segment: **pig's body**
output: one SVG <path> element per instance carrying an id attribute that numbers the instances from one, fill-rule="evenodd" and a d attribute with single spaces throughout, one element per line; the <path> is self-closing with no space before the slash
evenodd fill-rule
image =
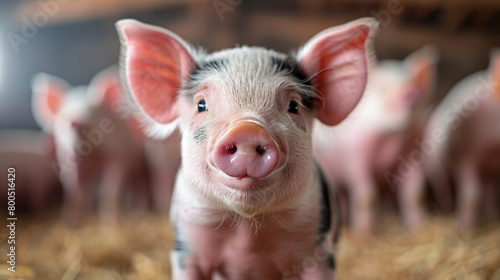
<path id="1" fill-rule="evenodd" d="M 411 194 L 412 186 L 408 186 L 406 177 L 400 175 L 401 181 L 392 180 L 388 174 L 396 175 L 401 159 L 407 159 L 409 154 L 417 148 L 415 144 L 422 134 L 422 125 L 425 121 L 427 113 L 424 109 L 425 100 L 430 94 L 432 80 L 418 81 L 417 77 L 424 74 L 432 77 L 435 57 L 431 49 L 423 49 L 401 62 L 395 61 L 383 61 L 378 64 L 371 78 L 360 104 L 338 128 L 328 128 L 319 122 L 315 124 L 313 139 L 314 155 L 325 172 L 326 177 L 336 187 L 345 186 L 350 196 L 349 209 L 343 204 L 343 210 L 350 213 L 350 219 L 353 230 L 361 234 L 369 233 L 373 228 L 376 213 L 380 210 L 381 203 L 376 202 L 381 198 L 390 199 L 389 192 L 399 191 L 402 210 L 408 225 L 413 226 L 422 218 L 422 207 L 412 199 L 417 199 L 419 195 Z"/>
<path id="2" fill-rule="evenodd" d="M 371 62 L 371 39 L 377 24 L 373 20 L 363 19 L 338 28 L 328 29 L 310 40 L 297 56 L 287 55 L 256 47 L 243 47 L 207 54 L 195 51 L 179 37 L 169 31 L 130 20 L 120 21 L 117 25 L 123 43 L 122 70 L 124 85 L 137 107 L 151 135 L 166 138 L 178 127 L 181 132 L 182 170 L 177 177 L 171 217 L 176 235 L 175 247 L 172 253 L 173 279 L 332 279 L 334 272 L 333 247 L 338 229 L 338 214 L 335 198 L 315 167 L 312 154 L 312 124 L 315 117 L 327 124 L 334 125 L 342 121 L 356 105 L 364 91 L 368 68 Z"/>
<path id="3" fill-rule="evenodd" d="M 459 82 L 449 93 L 433 113 L 429 126 L 426 131 L 426 139 L 434 145 L 425 166 L 427 175 L 434 188 L 442 194 L 451 196 L 450 182 L 454 182 L 457 188 L 457 209 L 460 225 L 467 228 L 477 224 L 481 210 L 485 210 L 487 219 L 491 220 L 498 219 L 498 186 L 500 182 L 500 125 L 500 96 L 498 87 L 500 64 L 495 68 L 493 63 L 489 72 L 480 72 L 472 75 Z M 497 55 L 497 63 L 500 63 L 500 56 Z M 480 202 L 484 200 L 483 209 Z"/>
<path id="4" fill-rule="evenodd" d="M 89 87 L 79 87 L 71 88 L 59 79 L 43 74 L 36 77 L 33 84 L 34 92 L 34 106 L 35 114 L 40 124 L 48 131 L 53 133 L 55 140 L 55 150 L 57 159 L 59 176 L 63 184 L 65 195 L 63 213 L 63 218 L 68 222 L 75 224 L 79 223 L 85 212 L 92 209 L 95 200 L 99 203 L 100 213 L 105 223 L 115 223 L 125 190 L 135 188 L 139 190 L 136 194 L 139 200 L 148 200 L 147 195 L 148 174 L 143 146 L 144 139 L 136 123 L 128 116 L 121 115 L 113 110 L 113 104 L 122 98 L 118 80 L 118 74 L 111 69 L 103 72 L 95 78 Z"/>
<path id="5" fill-rule="evenodd" d="M 180 140 L 181 140 L 179 131 L 175 131 L 171 136 L 164 140 L 148 139 L 145 142 L 145 148 L 148 165 L 151 176 L 151 191 L 153 195 L 152 200 L 155 210 L 161 213 L 169 213 L 175 183 L 178 170 L 181 162 L 180 147 Z"/>
<path id="6" fill-rule="evenodd" d="M 275 212 L 271 215 L 259 215 L 250 219 L 244 218 L 222 209 L 215 209 L 197 198 L 195 194 L 191 193 L 183 181 L 179 179 L 173 207 L 172 218 L 176 235 L 175 249 L 172 255 L 174 271 L 174 279 L 210 279 L 211 275 L 220 275 L 212 279 L 333 279 L 334 259 L 327 240 L 332 238 L 332 229 L 338 229 L 338 224 L 330 225 L 330 211 L 337 213 L 337 209 L 326 209 L 330 203 L 325 204 L 319 178 L 315 177 L 301 201 L 287 209 Z M 186 277 L 185 267 L 191 272 L 198 276 Z"/>
<path id="7" fill-rule="evenodd" d="M 2 171 L 1 182 L 10 182 L 6 179 L 14 179 L 15 189 L 15 202 L 16 212 L 23 210 L 34 212 L 39 212 L 46 209 L 52 205 L 60 202 L 61 188 L 58 178 L 51 166 L 50 143 L 50 136 L 46 135 L 37 131 L 19 130 L 6 130 L 0 132 L 0 167 Z M 1 195 L 2 205 L 7 205 L 7 188 Z M 15 177 L 8 177 L 8 168 L 15 168 Z"/>

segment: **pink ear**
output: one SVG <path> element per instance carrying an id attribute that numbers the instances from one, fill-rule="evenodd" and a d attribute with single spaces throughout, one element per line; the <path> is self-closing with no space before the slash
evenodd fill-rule
<path id="1" fill-rule="evenodd" d="M 433 47 L 429 45 L 424 47 L 410 55 L 405 61 L 406 66 L 412 75 L 411 80 L 412 84 L 417 88 L 419 92 L 424 93 L 424 94 L 430 92 L 434 86 L 436 78 L 436 66 L 438 59 L 438 54 L 437 50 Z"/>
<path id="2" fill-rule="evenodd" d="M 176 35 L 164 29 L 144 24 L 134 20 L 122 20 L 117 23 L 117 28 L 121 37 L 124 48 L 122 66 L 125 70 L 124 75 L 128 89 L 144 113 L 159 123 L 169 123 L 175 120 L 178 115 L 176 103 L 176 99 L 178 92 L 194 66 L 194 61 L 188 50 L 188 45 Z"/>
<path id="3" fill-rule="evenodd" d="M 39 73 L 33 78 L 32 83 L 33 96 L 32 97 L 32 109 L 36 120 L 43 129 L 47 131 L 52 131 L 55 118 L 61 107 L 63 95 L 70 87 L 66 82 L 56 77 L 43 73 Z"/>
<path id="4" fill-rule="evenodd" d="M 124 101 L 124 98 L 120 83 L 120 80 L 118 67 L 112 66 L 102 71 L 95 76 L 90 83 L 89 88 L 90 93 L 94 99 L 94 103 L 110 106 L 115 102 L 120 102 Z"/>
<path id="5" fill-rule="evenodd" d="M 297 58 L 307 75 L 312 77 L 312 82 L 322 95 L 318 105 L 317 118 L 327 125 L 335 125 L 342 121 L 354 108 L 361 98 L 367 82 L 368 68 L 371 63 L 373 50 L 372 39 L 378 26 L 377 20 L 369 18 L 363 18 L 338 27 L 327 29 L 314 37 L 300 50 Z"/>
<path id="6" fill-rule="evenodd" d="M 499 98 L 500 98 L 500 49 L 493 49 L 491 53 L 490 69 L 491 81 L 494 95 Z"/>

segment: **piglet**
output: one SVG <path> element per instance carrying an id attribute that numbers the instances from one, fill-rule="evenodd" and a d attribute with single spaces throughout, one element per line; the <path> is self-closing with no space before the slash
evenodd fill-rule
<path id="1" fill-rule="evenodd" d="M 180 146 L 180 141 L 181 139 L 179 131 L 175 130 L 169 137 L 163 140 L 160 140 L 148 138 L 145 142 L 145 147 L 146 157 L 150 174 L 151 189 L 153 206 L 155 211 L 162 214 L 168 215 L 170 208 L 177 173 L 181 163 Z"/>
<path id="2" fill-rule="evenodd" d="M 62 190 L 58 177 L 52 170 L 50 164 L 53 157 L 52 152 L 52 137 L 40 131 L 15 129 L 16 130 L 0 130 L 0 166 L 1 174 L 0 179 L 7 186 L 7 183 L 13 183 L 14 190 L 7 191 L 7 187 L 0 193 L 1 204 L 7 206 L 9 200 L 14 202 L 14 214 L 21 211 L 40 212 L 60 203 Z M 14 168 L 10 177 L 8 170 Z"/>
<path id="3" fill-rule="evenodd" d="M 390 194 L 396 191 L 400 194 L 401 208 L 407 223 L 412 226 L 421 218 L 422 206 L 414 200 L 420 195 L 412 194 L 415 187 L 408 186 L 409 178 L 397 174 L 401 160 L 417 148 L 415 141 L 421 137 L 427 113 L 427 102 L 435 87 L 437 53 L 432 47 L 427 46 L 409 55 L 404 61 L 388 60 L 378 62 L 360 104 L 342 125 L 333 129 L 327 128 L 319 122 L 315 123 L 313 150 L 318 162 L 324 170 L 328 180 L 338 187 L 343 186 L 347 190 L 349 201 L 343 203 L 342 211 L 349 213 L 352 230 L 359 235 L 367 235 L 373 230 L 376 214 L 383 205 L 391 201 Z M 387 198 L 383 203 L 378 203 L 382 198 Z"/>
<path id="4" fill-rule="evenodd" d="M 490 65 L 488 70 L 473 74 L 465 78 L 454 86 L 432 115 L 426 131 L 424 140 L 426 148 L 427 159 L 424 166 L 426 174 L 436 192 L 446 196 L 451 196 L 451 182 L 455 183 L 457 190 L 456 205 L 459 223 L 462 228 L 469 228 L 478 224 L 480 212 L 484 211 L 486 219 L 491 221 L 498 219 L 499 210 L 500 155 L 500 50 L 493 50 L 491 55 Z"/>
<path id="5" fill-rule="evenodd" d="M 311 39 L 297 54 L 289 55 L 258 47 L 238 47 L 209 54 L 194 49 L 177 35 L 167 30 L 132 20 L 118 21 L 117 27 L 122 43 L 122 55 L 121 68 L 124 85 L 134 102 L 150 134 L 159 138 L 166 137 L 178 127 L 182 136 L 181 146 L 182 166 L 177 177 L 171 213 L 171 219 L 175 232 L 175 247 L 171 254 L 174 279 L 332 279 L 334 272 L 333 244 L 338 228 L 338 213 L 334 195 L 325 183 L 313 160 L 311 135 L 314 118 L 328 125 L 337 125 L 353 110 L 363 94 L 372 57 L 372 38 L 377 26 L 376 20 L 366 18 L 323 31 Z"/>
<path id="6" fill-rule="evenodd" d="M 55 141 L 55 150 L 57 161 L 52 163 L 52 167 L 62 181 L 64 193 L 63 219 L 72 224 L 77 224 L 82 218 L 84 213 L 93 206 L 94 196 L 98 197 L 101 217 L 104 223 L 114 223 L 118 214 L 123 187 L 132 184 L 141 190 L 147 188 L 147 173 L 143 145 L 143 137 L 137 122 L 120 112 L 113 109 L 117 100 L 123 99 L 117 68 L 111 67 L 98 74 L 91 82 L 89 86 L 71 87 L 63 80 L 46 74 L 37 74 L 33 80 L 33 109 L 36 120 L 45 131 L 54 135 Z M 95 194 L 96 189 L 99 193 Z"/>

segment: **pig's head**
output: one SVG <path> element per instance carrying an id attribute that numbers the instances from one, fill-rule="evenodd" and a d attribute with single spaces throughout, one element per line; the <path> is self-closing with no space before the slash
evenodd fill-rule
<path id="1" fill-rule="evenodd" d="M 32 101 L 32 108 L 35 118 L 38 123 L 46 132 L 53 133 L 60 143 L 62 141 L 69 147 L 77 140 L 83 137 L 82 132 L 86 130 L 89 131 L 94 128 L 99 127 L 99 122 L 104 118 L 109 118 L 114 115 L 110 113 L 112 107 L 121 97 L 120 85 L 117 67 L 113 67 L 102 71 L 97 75 L 88 86 L 71 87 L 68 83 L 61 79 L 44 73 L 39 73 L 33 78 L 32 85 L 33 94 Z"/>
<path id="2" fill-rule="evenodd" d="M 425 106 L 435 89 L 438 55 L 436 50 L 430 46 L 426 46 L 410 54 L 404 61 L 387 60 L 379 63 L 373 77 L 373 85 L 376 92 L 380 94 L 382 99 L 385 111 L 397 115 L 408 115 L 413 111 Z"/>
<path id="3" fill-rule="evenodd" d="M 130 20 L 118 21 L 117 27 L 122 40 L 122 81 L 143 116 L 150 135 L 165 138 L 178 125 L 182 133 L 182 159 L 188 185 L 206 201 L 216 207 L 227 209 L 248 217 L 261 213 L 289 207 L 310 186 L 313 178 L 313 165 L 311 145 L 311 131 L 313 119 L 317 118 L 325 124 L 334 125 L 342 121 L 358 103 L 365 88 L 372 51 L 371 41 L 378 24 L 373 19 L 361 19 L 339 27 L 327 29 L 313 38 L 295 55 L 288 55 L 256 47 L 243 47 L 225 50 L 208 55 L 194 50 L 178 36 L 167 30 Z"/>

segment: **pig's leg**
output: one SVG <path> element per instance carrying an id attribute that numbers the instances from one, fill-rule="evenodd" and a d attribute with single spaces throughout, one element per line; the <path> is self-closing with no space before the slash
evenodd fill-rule
<path id="1" fill-rule="evenodd" d="M 122 164 L 118 161 L 109 162 L 105 167 L 102 180 L 100 186 L 100 192 L 99 205 L 100 217 L 102 224 L 107 225 L 109 224 L 112 225 L 116 224 L 118 215 L 119 208 L 120 194 L 122 186 L 125 182 L 125 170 Z"/>
<path id="2" fill-rule="evenodd" d="M 399 197 L 400 207 L 402 212 L 403 220 L 410 229 L 416 229 L 420 227 L 426 219 L 426 215 L 423 203 L 423 199 L 425 188 L 424 172 L 422 166 L 415 166 L 411 165 L 411 169 L 408 176 L 402 176 L 399 188 Z"/>
<path id="3" fill-rule="evenodd" d="M 448 174 L 444 166 L 441 162 L 430 163 L 426 169 L 426 173 L 430 182 L 431 187 L 433 191 L 440 208 L 445 213 L 451 213 L 453 209 L 453 194 Z"/>
<path id="4" fill-rule="evenodd" d="M 46 182 L 42 180 L 46 178 L 39 178 L 39 181 L 35 182 L 33 182 L 33 189 L 30 198 L 31 205 L 30 206 L 30 210 L 32 210 L 36 212 L 39 212 L 43 210 L 47 205 L 47 203 L 50 199 L 47 189 L 48 189 Z"/>
<path id="5" fill-rule="evenodd" d="M 63 221 L 70 225 L 74 226 L 78 225 L 81 221 L 85 213 L 90 206 L 90 198 L 92 191 L 86 183 L 84 177 L 83 179 L 82 173 L 75 169 L 69 173 L 63 178 L 64 198 L 62 216 Z"/>
<path id="6" fill-rule="evenodd" d="M 370 234 L 373 229 L 376 208 L 377 194 L 376 183 L 374 181 L 369 159 L 370 155 L 370 149 L 371 145 L 367 145 L 368 140 L 362 145 L 358 145 L 358 150 L 352 154 L 348 161 L 346 182 L 351 193 L 350 198 L 350 213 L 352 229 L 359 234 L 365 235 Z"/>
<path id="7" fill-rule="evenodd" d="M 493 222 L 498 221 L 499 217 L 498 201 L 499 197 L 499 193 L 500 182 L 494 178 L 488 178 L 484 184 L 484 210 L 486 221 L 490 223 Z"/>
<path id="8" fill-rule="evenodd" d="M 141 177 L 134 181 L 131 189 L 133 190 L 132 194 L 133 194 L 133 206 L 136 211 L 140 213 L 146 213 L 150 209 L 151 203 L 151 197 L 152 197 L 147 178 L 145 177 Z"/>
<path id="9" fill-rule="evenodd" d="M 198 263 L 194 259 L 194 258 L 184 251 L 180 250 L 175 250 L 171 252 L 172 279 L 200 280 L 211 280 L 212 278 L 211 272 L 209 275 L 204 275 L 201 270 Z"/>
<path id="10" fill-rule="evenodd" d="M 180 160 L 172 160 L 176 162 L 169 162 L 166 160 L 167 164 L 160 166 L 156 166 L 154 171 L 153 186 L 153 190 L 154 196 L 153 196 L 155 208 L 161 213 L 167 214 L 169 213 L 172 196 L 176 178 L 177 172 L 179 166 Z"/>
<path id="11" fill-rule="evenodd" d="M 481 196 L 480 178 L 474 161 L 466 159 L 459 167 L 457 176 L 458 180 L 458 206 L 457 208 L 459 223 L 462 228 L 470 228 L 476 225 L 477 221 Z"/>
<path id="12" fill-rule="evenodd" d="M 167 214 L 169 213 L 172 196 L 178 170 L 181 162 L 180 147 L 180 136 L 178 131 L 175 131 L 172 135 L 163 142 L 153 141 L 146 143 L 147 150 L 152 172 L 152 179 L 154 206 L 161 213 Z"/>
<path id="13" fill-rule="evenodd" d="M 208 269 L 202 270 L 200 265 L 194 257 L 192 253 L 188 242 L 183 239 L 182 237 L 187 235 L 187 232 L 183 230 L 180 226 L 174 211 L 172 211 L 172 225 L 174 233 L 174 248 L 170 254 L 172 273 L 172 279 L 201 280 L 212 280 L 213 269 Z"/>
<path id="14" fill-rule="evenodd" d="M 314 270 L 309 271 L 304 273 L 304 275 L 299 279 L 304 280 L 333 280 L 335 275 L 333 270 L 329 270 L 328 268 L 319 267 L 321 268 L 314 268 Z"/>
<path id="15" fill-rule="evenodd" d="M 293 280 L 291 279 L 312 280 L 333 280 L 335 273 L 335 265 L 333 257 L 331 254 L 328 254 L 326 260 L 324 260 L 324 256 L 320 256 L 319 258 L 314 258 L 310 260 L 307 265 L 303 270 L 299 278 L 292 277 L 288 278 L 284 277 L 283 279 L 288 279 Z M 306 263 L 303 264 L 306 265 Z"/>

